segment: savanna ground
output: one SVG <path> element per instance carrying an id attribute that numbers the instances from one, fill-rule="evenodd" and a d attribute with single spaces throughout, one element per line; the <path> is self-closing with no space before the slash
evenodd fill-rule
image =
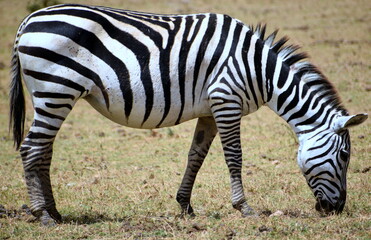
<path id="1" fill-rule="evenodd" d="M 254 218 L 241 218 L 240 214 L 232 208 L 230 201 L 229 174 L 224 162 L 220 143 L 217 137 L 214 142 L 196 181 L 192 199 L 197 217 L 183 219 L 178 217 L 180 210 L 174 198 L 182 177 L 195 123 L 191 121 L 175 127 L 151 131 L 125 128 L 111 122 L 98 114 L 84 101 L 79 102 L 67 119 L 56 140 L 51 171 L 55 197 L 64 221 L 56 227 L 48 228 L 40 226 L 27 212 L 28 198 L 19 154 L 14 151 L 8 129 L 8 94 L 10 53 L 18 24 L 27 14 L 27 1 L 0 0 L 0 201 L 0 239 L 156 239 L 160 238 L 183 239 L 371 239 L 370 131 L 370 120 L 357 128 L 351 129 L 352 143 L 352 158 L 348 172 L 348 200 L 344 212 L 338 216 L 321 217 L 314 209 L 314 199 L 296 164 L 297 141 L 286 123 L 265 107 L 258 112 L 244 118 L 242 126 L 242 138 L 244 155 L 243 172 L 244 185 L 249 203 L 261 216 Z M 162 13 L 216 12 L 229 14 L 249 24 L 268 23 L 268 33 L 277 28 L 281 29 L 280 36 L 287 35 L 291 37 L 290 43 L 301 45 L 312 56 L 312 60 L 336 86 L 343 101 L 350 113 L 366 112 L 371 113 L 370 97 L 371 83 L 371 2 L 367 0 L 289 1 L 264 0 L 260 1 L 245 0 L 225 1 L 159 0 L 155 1 L 143 0 L 91 0 L 75 2 Z M 32 121 L 31 101 L 27 97 L 27 129 Z M 281 216 L 272 217 L 268 215 L 281 210 Z"/>

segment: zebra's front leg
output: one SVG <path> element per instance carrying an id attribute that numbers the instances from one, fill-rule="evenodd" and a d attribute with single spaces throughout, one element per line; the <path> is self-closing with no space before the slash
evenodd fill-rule
<path id="1" fill-rule="evenodd" d="M 203 118 L 199 118 L 194 135 L 193 140 L 188 156 L 188 161 L 185 173 L 182 182 L 178 191 L 176 199 L 180 205 L 181 209 L 181 214 L 184 215 L 188 214 L 189 215 L 194 216 L 194 212 L 192 207 L 190 203 L 191 195 L 194 183 L 198 172 L 203 163 L 204 159 L 207 154 L 211 144 L 217 132 L 217 131 L 214 119 L 211 117 L 205 117 Z"/>
<path id="2" fill-rule="evenodd" d="M 226 163 L 228 167 L 230 173 L 231 191 L 231 198 L 233 207 L 241 212 L 242 216 L 246 217 L 247 216 L 255 215 L 255 213 L 251 207 L 247 204 L 242 183 L 241 168 L 242 170 L 242 153 L 240 139 L 240 128 L 238 123 L 238 127 L 237 125 L 229 131 L 225 131 L 225 129 L 220 129 L 219 131 L 222 143 L 225 156 Z"/>
<path id="3" fill-rule="evenodd" d="M 213 114 L 221 140 L 223 148 L 226 163 L 230 172 L 231 192 L 231 198 L 233 207 L 241 212 L 243 217 L 255 215 L 253 209 L 247 204 L 243 188 L 241 175 L 242 163 L 242 155 L 240 135 L 241 110 L 242 106 L 238 98 L 231 95 L 226 96 L 223 94 L 219 94 L 215 93 L 215 98 L 210 95 L 210 104 L 212 107 Z"/>

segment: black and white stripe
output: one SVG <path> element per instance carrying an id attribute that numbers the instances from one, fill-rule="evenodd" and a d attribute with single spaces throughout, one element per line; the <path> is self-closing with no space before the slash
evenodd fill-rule
<path id="1" fill-rule="evenodd" d="M 50 184 L 49 172 L 53 141 L 63 122 L 77 101 L 83 98 L 102 114 L 113 121 L 126 126 L 138 128 L 155 128 L 174 125 L 199 117 L 188 159 L 188 165 L 176 198 L 184 213 L 194 214 L 190 202 L 191 192 L 197 174 L 216 134 L 220 134 L 226 161 L 230 171 L 233 206 L 245 215 L 253 214 L 252 209 L 247 205 L 242 186 L 241 174 L 242 158 L 240 135 L 240 119 L 265 104 L 286 120 L 298 135 L 300 142 L 298 158 L 299 164 L 318 201 L 318 210 L 341 211 L 345 202 L 346 172 L 350 149 L 349 136 L 346 127 L 359 124 L 368 117 L 364 114 L 349 116 L 341 105 L 332 86 L 312 64 L 302 61 L 306 54 L 296 53 L 297 47 L 284 45 L 288 39 L 284 38 L 274 43 L 276 31 L 264 39 L 265 28 L 259 25 L 255 30 L 239 21 L 226 15 L 208 13 L 188 15 L 160 15 L 102 7 L 75 5 L 59 5 L 40 10 L 27 17 L 20 26 L 15 42 L 12 63 L 12 76 L 10 112 L 15 144 L 21 151 L 32 210 L 47 225 L 52 219 L 60 220 L 60 216 L 56 209 Z M 34 122 L 23 143 L 24 101 L 21 74 L 31 96 L 35 110 Z"/>

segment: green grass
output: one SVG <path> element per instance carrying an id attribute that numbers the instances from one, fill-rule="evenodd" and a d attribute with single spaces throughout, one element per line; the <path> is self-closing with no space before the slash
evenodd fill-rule
<path id="1" fill-rule="evenodd" d="M 225 165 L 219 138 L 215 140 L 196 181 L 192 201 L 197 217 L 182 219 L 178 217 L 180 210 L 174 198 L 182 177 L 196 121 L 191 121 L 172 128 L 159 129 L 154 131 L 129 129 L 113 123 L 98 114 L 85 101 L 80 101 L 69 116 L 62 128 L 55 143 L 51 175 L 57 206 L 65 221 L 54 228 L 43 228 L 21 209 L 22 204 L 28 204 L 28 198 L 23 176 L 21 161 L 14 149 L 7 129 L 8 111 L 9 60 L 14 36 L 19 23 L 27 14 L 27 1 L 10 1 L 0 0 L 0 65 L 5 65 L 0 71 L 0 204 L 13 213 L 0 219 L 0 239 L 157 239 L 161 238 L 182 239 L 371 239 L 370 171 L 366 170 L 371 166 L 370 120 L 358 127 L 351 130 L 352 142 L 352 158 L 348 172 L 348 200 L 344 212 L 339 216 L 321 217 L 314 209 L 314 199 L 296 164 L 297 141 L 287 124 L 266 108 L 244 118 L 242 126 L 242 138 L 244 155 L 243 180 L 249 204 L 263 214 L 256 218 L 243 218 L 231 207 L 228 169 Z M 287 35 L 291 37 L 290 43 L 299 44 L 312 56 L 312 60 L 335 85 L 346 107 L 351 113 L 366 112 L 371 113 L 370 100 L 371 77 L 370 2 L 365 0 L 293 1 L 255 1 L 237 0 L 227 4 L 223 1 L 159 1 L 141 0 L 131 1 L 109 0 L 74 1 L 151 12 L 168 13 L 215 12 L 230 14 L 248 24 L 268 23 L 268 32 L 280 27 L 280 36 Z M 32 119 L 31 101 L 27 98 L 27 128 Z M 268 217 L 269 213 L 282 210 L 284 216 Z"/>

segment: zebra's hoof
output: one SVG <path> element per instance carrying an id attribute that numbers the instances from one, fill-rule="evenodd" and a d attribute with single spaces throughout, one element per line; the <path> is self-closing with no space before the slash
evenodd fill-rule
<path id="1" fill-rule="evenodd" d="M 243 203 L 240 210 L 242 215 L 242 217 L 257 217 L 258 215 L 246 202 L 244 203 Z"/>
<path id="2" fill-rule="evenodd" d="M 196 216 L 193 209 L 190 204 L 186 204 L 188 205 L 186 207 L 182 207 L 181 213 L 180 216 L 181 218 L 190 217 L 194 217 Z"/>
<path id="3" fill-rule="evenodd" d="M 53 227 L 57 225 L 57 221 L 53 218 L 52 218 L 48 212 L 49 211 L 43 210 L 41 216 L 39 218 L 40 221 L 42 226 L 49 227 Z"/>

